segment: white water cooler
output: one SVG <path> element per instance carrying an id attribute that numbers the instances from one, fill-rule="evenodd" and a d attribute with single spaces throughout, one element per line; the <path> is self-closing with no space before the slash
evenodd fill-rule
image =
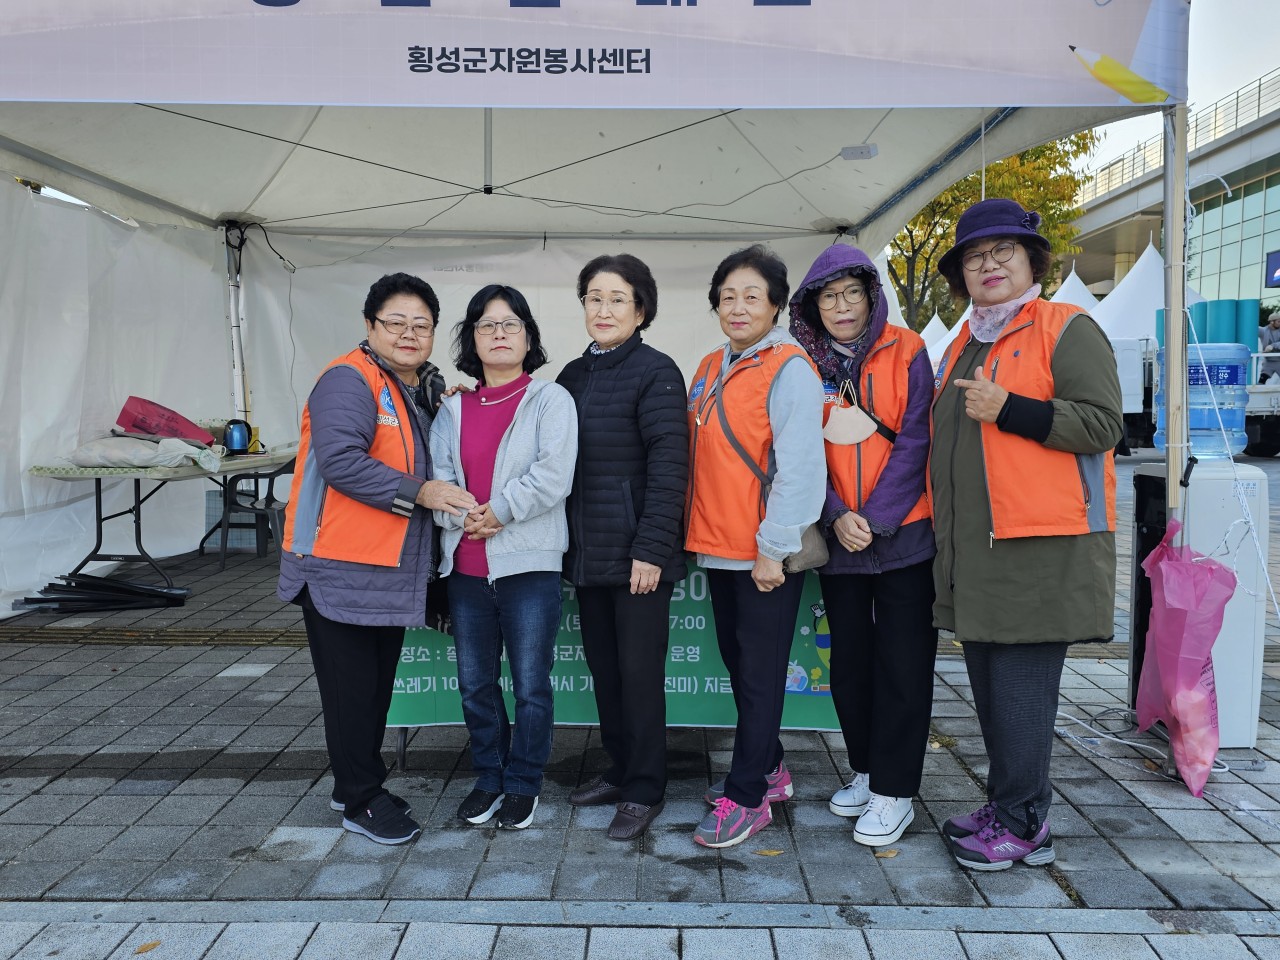
<path id="1" fill-rule="evenodd" d="M 1221 460 L 1202 460 L 1195 465 L 1185 497 L 1185 542 L 1198 553 L 1209 555 L 1236 572 L 1237 589 L 1226 607 L 1222 629 L 1212 648 L 1221 748 L 1252 748 L 1256 746 L 1260 704 L 1266 610 L 1269 603 L 1264 561 L 1260 560 L 1251 535 L 1243 520 L 1236 484 L 1247 503 L 1265 559 L 1269 541 L 1269 509 L 1267 475 L 1255 466 Z M 1151 603 L 1150 583 L 1140 565 L 1165 532 L 1166 468 L 1163 463 L 1139 464 L 1134 473 L 1133 561 L 1130 596 L 1130 615 L 1129 703 L 1133 707 L 1145 650 Z M 1224 537 L 1227 554 L 1222 554 Z"/>

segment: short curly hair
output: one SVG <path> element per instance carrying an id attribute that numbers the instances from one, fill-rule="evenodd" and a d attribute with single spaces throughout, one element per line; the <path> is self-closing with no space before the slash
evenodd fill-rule
<path id="1" fill-rule="evenodd" d="M 363 308 L 363 316 L 371 326 L 377 318 L 377 315 L 391 297 L 402 294 L 410 295 L 419 297 L 429 309 L 434 326 L 438 326 L 440 310 L 439 301 L 433 289 L 427 282 L 416 276 L 401 272 L 383 276 L 370 287 Z"/>
<path id="2" fill-rule="evenodd" d="M 603 273 L 615 273 L 631 286 L 636 306 L 643 316 L 638 330 L 647 329 L 656 317 L 658 298 L 656 283 L 650 269 L 644 262 L 629 254 L 623 253 L 614 255 L 601 255 L 588 262 L 580 272 L 577 282 L 577 295 L 579 299 L 585 296 L 590 282 L 597 275 Z"/>
<path id="3" fill-rule="evenodd" d="M 722 260 L 716 269 L 711 280 L 708 297 L 712 310 L 718 310 L 721 288 L 730 273 L 743 268 L 753 269 L 766 281 L 769 301 L 776 306 L 779 315 L 787 303 L 790 291 L 785 262 L 762 244 L 756 244 L 734 252 Z M 777 323 L 777 313 L 773 321 Z"/>

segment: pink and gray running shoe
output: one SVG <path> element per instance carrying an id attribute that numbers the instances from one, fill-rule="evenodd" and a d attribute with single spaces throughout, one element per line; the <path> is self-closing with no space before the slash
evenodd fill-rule
<path id="1" fill-rule="evenodd" d="M 778 766 L 766 776 L 766 791 L 764 797 L 765 802 L 779 802 L 788 800 L 793 796 L 794 790 L 791 776 L 783 761 Z M 713 807 L 725 794 L 725 780 L 722 779 L 709 787 L 704 797 L 705 801 Z"/>
<path id="2" fill-rule="evenodd" d="M 1006 869 L 1018 861 L 1035 866 L 1045 865 L 1054 861 L 1056 856 L 1048 823 L 1043 824 L 1033 839 L 1025 840 L 1015 835 L 997 819 L 993 819 L 988 825 L 976 833 L 950 841 L 953 855 L 960 866 L 979 871 L 996 871 Z"/>
<path id="3" fill-rule="evenodd" d="M 949 818 L 942 827 L 942 833 L 949 838 L 956 839 L 977 833 L 996 819 L 995 806 L 989 802 L 971 813 Z"/>
<path id="4" fill-rule="evenodd" d="M 694 831 L 694 841 L 703 846 L 713 848 L 725 848 L 741 843 L 770 823 L 772 819 L 770 802 L 766 799 L 756 808 L 742 806 L 722 796 Z"/>

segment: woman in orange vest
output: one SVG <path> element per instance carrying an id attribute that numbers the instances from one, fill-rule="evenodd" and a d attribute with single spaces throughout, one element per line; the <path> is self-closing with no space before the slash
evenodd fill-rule
<path id="1" fill-rule="evenodd" d="M 437 570 L 431 509 L 460 515 L 477 504 L 473 496 L 454 484 L 434 480 L 427 445 L 429 427 L 444 386 L 436 366 L 429 363 L 440 307 L 432 287 L 418 277 L 400 273 L 383 277 L 371 286 L 363 308 L 366 340 L 323 370 L 304 408 L 292 490 L 286 512 L 278 596 L 301 605 L 324 716 L 326 740 L 334 782 L 330 806 L 344 813 L 343 828 L 384 844 L 404 843 L 420 832 L 406 801 L 385 790 L 386 769 L 381 749 L 405 627 L 425 625 L 428 584 Z"/>
<path id="2" fill-rule="evenodd" d="M 789 293 L 785 263 L 759 244 L 730 255 L 715 269 L 708 296 L 728 341 L 701 361 L 689 392 L 690 469 L 685 546 L 706 569 L 719 649 L 728 671 L 738 715 L 733 755 L 727 778 L 711 787 L 705 797 L 713 808 L 696 829 L 694 840 L 714 849 L 738 844 L 771 822 L 770 802 L 787 800 L 794 792 L 779 739 L 786 675 L 805 573 L 784 571 L 784 561 L 800 551 L 803 532 L 819 518 L 825 486 L 821 428 L 822 385 L 804 350 L 777 321 Z"/>
<path id="3" fill-rule="evenodd" d="M 1052 795 L 1049 766 L 1061 674 L 1068 644 L 1112 637 L 1116 559 L 1114 449 L 1122 433 L 1121 398 L 1115 359 L 1106 335 L 1079 307 L 1040 300 L 1041 282 L 1052 267 L 1049 242 L 1037 232 L 1040 216 L 1005 198 L 977 202 L 958 219 L 955 246 L 940 259 L 939 268 L 954 295 L 972 297 L 972 313 L 942 358 L 936 379 L 929 475 L 937 545 L 934 622 L 961 642 L 990 764 L 987 780 L 988 802 L 971 813 L 949 819 L 942 829 L 959 864 L 974 870 L 1001 870 L 1018 861 L 1038 866 L 1055 860 L 1048 813 Z"/>
<path id="4" fill-rule="evenodd" d="M 863 251 L 848 245 L 833 245 L 818 257 L 791 301 L 791 331 L 816 364 L 824 382 L 827 485 L 823 522 L 831 559 L 819 571 L 830 634 L 830 690 L 852 767 L 852 777 L 829 801 L 829 809 L 840 817 L 858 817 L 853 839 L 869 847 L 895 843 L 914 819 L 912 798 L 920 787 L 932 703 L 937 634 L 932 625 L 934 539 L 925 484 L 933 374 L 923 340 L 913 331 L 888 323 L 887 296 L 874 265 Z"/>

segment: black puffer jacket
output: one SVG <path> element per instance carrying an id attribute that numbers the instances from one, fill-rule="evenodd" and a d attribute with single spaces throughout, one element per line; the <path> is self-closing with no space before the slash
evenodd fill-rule
<path id="1" fill-rule="evenodd" d="M 673 359 L 643 343 L 638 332 L 620 347 L 599 356 L 589 350 L 566 366 L 556 381 L 573 395 L 579 417 L 579 446 L 575 477 L 567 505 L 570 545 L 565 557 L 564 576 L 576 586 L 619 586 L 629 583 L 633 558 L 663 567 L 662 581 L 677 581 L 686 575 L 682 522 L 688 471 L 688 434 L 685 383 Z"/>

